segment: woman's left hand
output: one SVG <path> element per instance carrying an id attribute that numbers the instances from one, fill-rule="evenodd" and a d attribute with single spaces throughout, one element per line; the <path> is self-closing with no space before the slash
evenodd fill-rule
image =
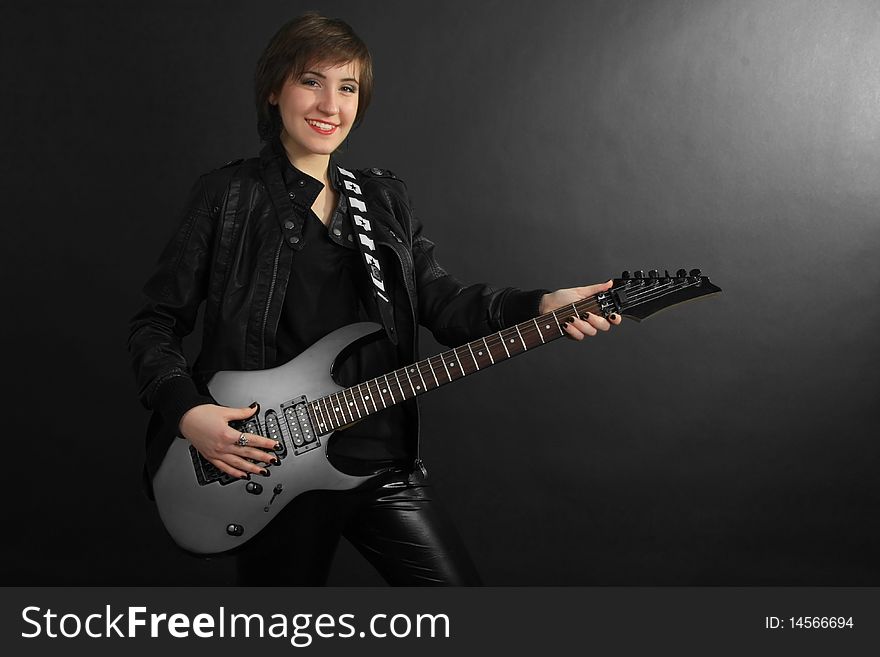
<path id="1" fill-rule="evenodd" d="M 600 331 L 608 331 L 612 325 L 620 325 L 621 319 L 620 315 L 613 314 L 607 319 L 600 315 L 588 313 L 583 317 L 578 317 L 564 311 L 559 317 L 569 338 L 581 341 L 584 337 L 594 336 Z M 539 308 L 539 313 L 543 314 L 592 296 L 612 287 L 614 281 L 610 280 L 604 283 L 578 287 L 561 289 L 543 296 Z"/>

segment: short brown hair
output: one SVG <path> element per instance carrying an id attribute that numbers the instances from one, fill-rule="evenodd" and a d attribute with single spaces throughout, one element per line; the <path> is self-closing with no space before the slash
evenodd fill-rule
<path id="1" fill-rule="evenodd" d="M 281 27 L 268 44 L 258 61 L 254 80 L 255 100 L 257 112 L 257 129 L 263 142 L 279 136 L 282 125 L 278 108 L 269 102 L 269 97 L 274 93 L 278 93 L 285 82 L 292 77 L 296 77 L 315 64 L 341 65 L 350 62 L 357 63 L 359 76 L 358 97 L 358 107 L 354 123 L 355 127 L 359 125 L 371 99 L 373 87 L 372 59 L 367 46 L 344 21 L 325 17 L 315 12 L 309 12 L 290 21 Z"/>

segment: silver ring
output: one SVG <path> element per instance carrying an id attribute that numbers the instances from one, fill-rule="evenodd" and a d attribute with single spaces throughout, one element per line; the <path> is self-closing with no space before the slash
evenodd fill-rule
<path id="1" fill-rule="evenodd" d="M 242 447 L 247 446 L 249 442 L 248 439 L 244 433 L 242 433 L 238 439 L 237 441 L 237 445 L 242 446 Z"/>

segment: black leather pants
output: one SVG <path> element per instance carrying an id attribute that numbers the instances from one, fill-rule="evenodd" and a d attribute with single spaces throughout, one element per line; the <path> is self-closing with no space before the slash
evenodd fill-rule
<path id="1" fill-rule="evenodd" d="M 236 558 L 238 584 L 250 586 L 280 585 L 325 586 L 340 536 L 344 536 L 379 572 L 390 586 L 479 586 L 481 582 L 475 567 L 454 526 L 434 497 L 433 490 L 419 473 L 381 477 L 364 487 L 349 491 L 310 491 L 293 500 L 265 529 L 243 546 Z"/>

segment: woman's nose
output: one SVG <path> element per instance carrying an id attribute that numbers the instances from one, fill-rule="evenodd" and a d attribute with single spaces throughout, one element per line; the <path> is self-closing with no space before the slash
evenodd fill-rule
<path id="1" fill-rule="evenodd" d="M 319 97 L 318 109 L 323 112 L 330 115 L 337 114 L 339 111 L 338 101 L 335 95 L 332 91 L 328 91 Z"/>

